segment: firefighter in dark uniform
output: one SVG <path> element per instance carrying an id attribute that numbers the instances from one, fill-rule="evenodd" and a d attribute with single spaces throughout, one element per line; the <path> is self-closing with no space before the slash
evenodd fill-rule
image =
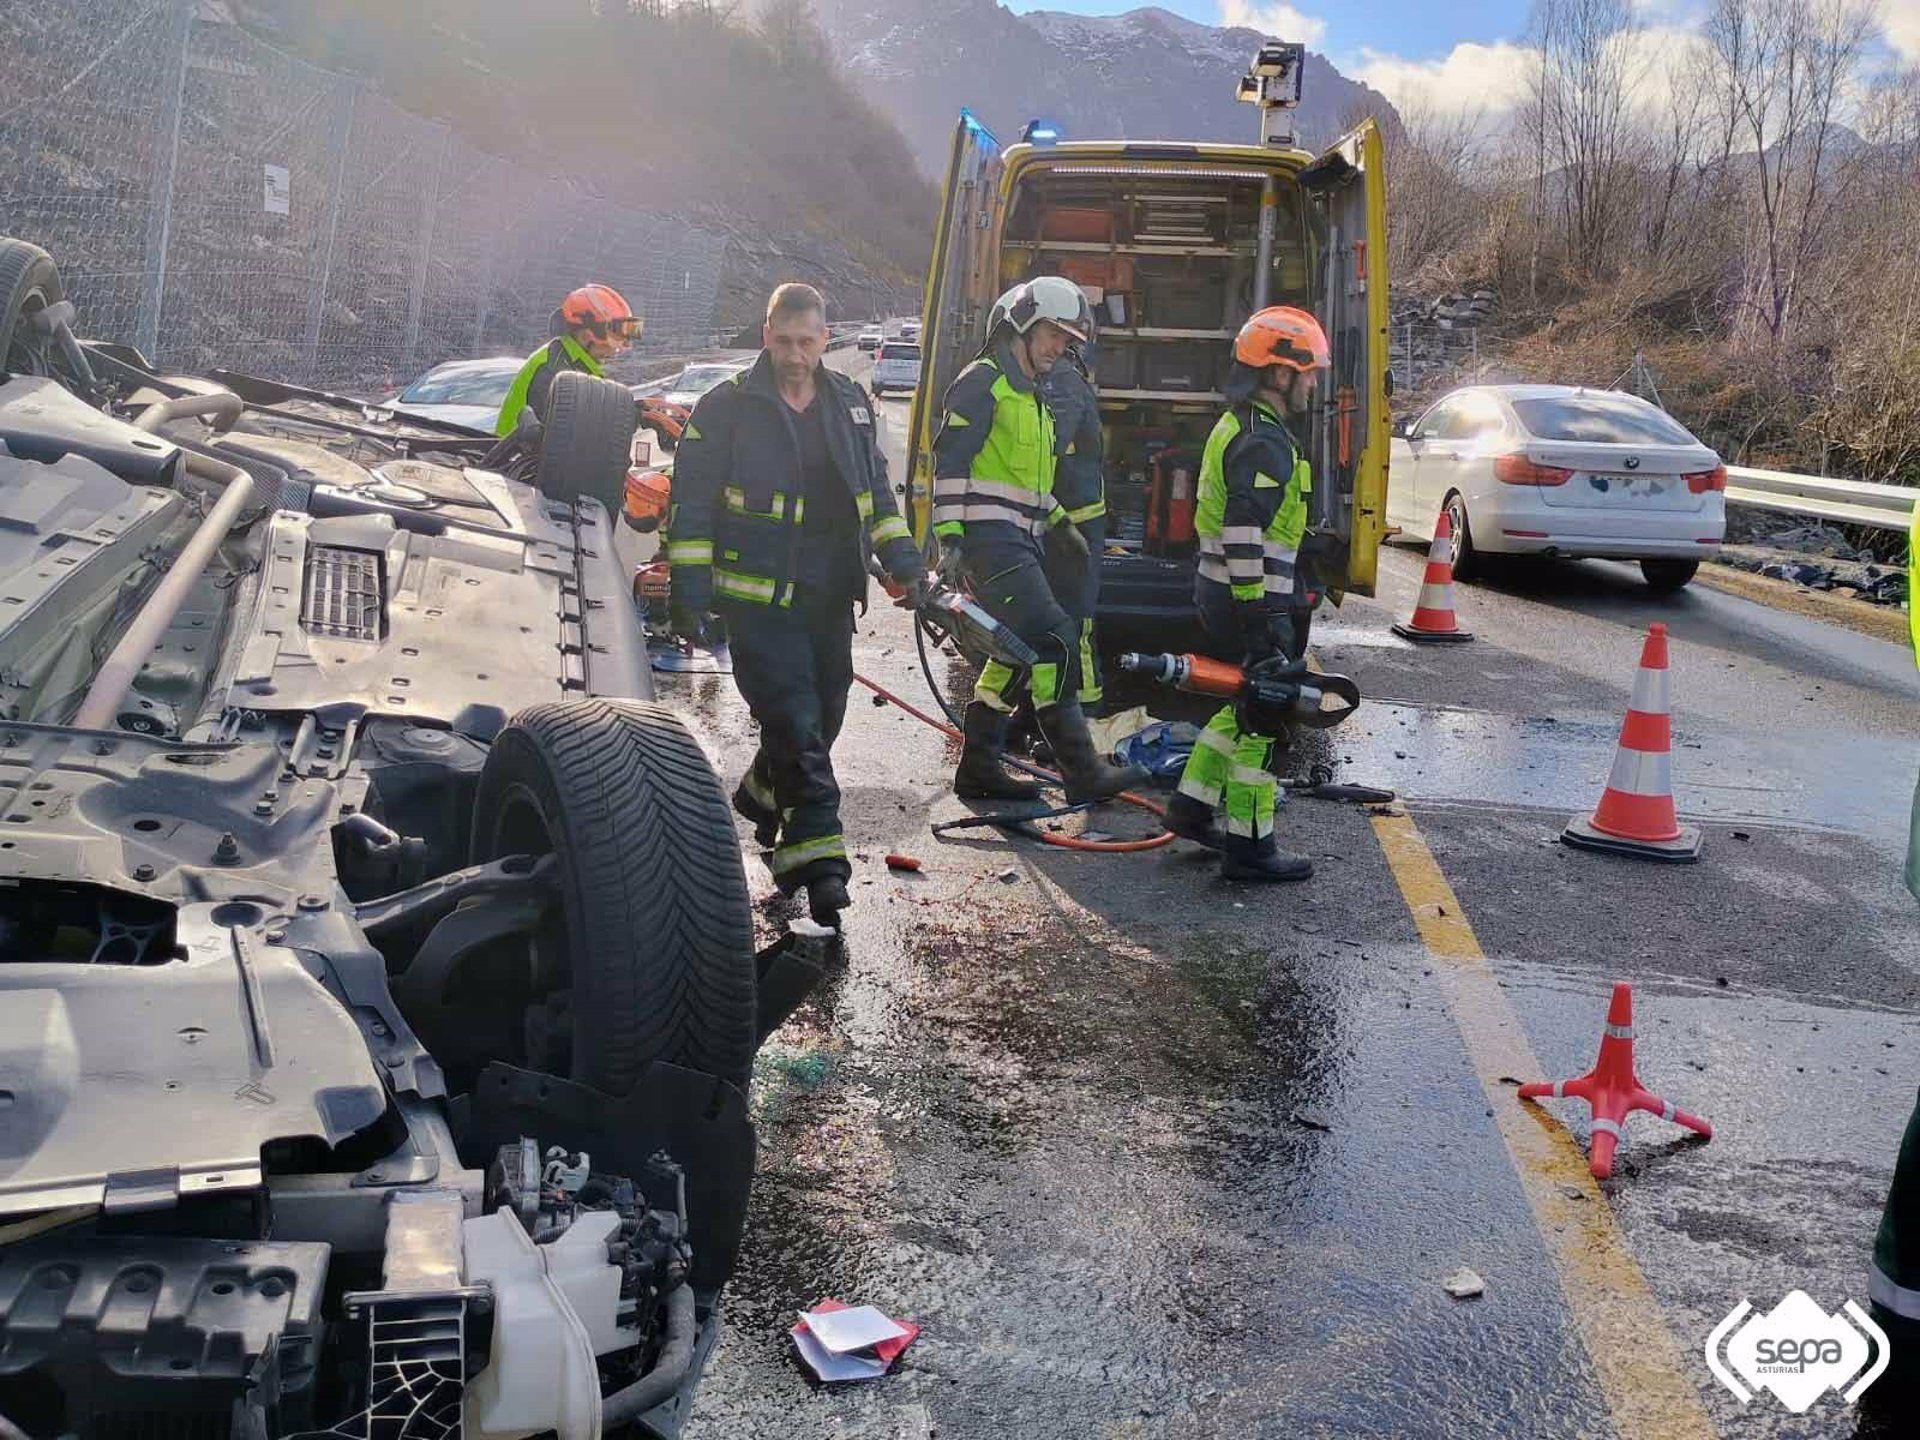
<path id="1" fill-rule="evenodd" d="M 1257 671 L 1288 666 L 1295 652 L 1294 615 L 1299 554 L 1306 528 L 1312 477 L 1302 430 L 1318 378 L 1331 362 L 1328 340 L 1314 316 L 1297 308 L 1276 305 L 1253 315 L 1237 334 L 1226 392 L 1230 407 L 1215 425 L 1202 455 L 1195 519 L 1199 550 L 1195 598 L 1202 625 L 1222 651 L 1237 653 L 1244 668 Z M 1277 781 L 1270 767 L 1277 735 L 1252 724 L 1237 705 L 1226 705 L 1202 731 L 1166 813 L 1169 830 L 1222 853 L 1222 878 L 1245 882 L 1301 881 L 1313 873 L 1309 857 L 1281 850 L 1273 836 Z"/>
<path id="2" fill-rule="evenodd" d="M 964 745 L 954 784 L 962 798 L 1034 799 L 1036 788 L 1007 774 L 1001 765 L 1009 716 L 1023 698 L 1030 700 L 1073 803 L 1109 798 L 1146 780 L 1138 767 L 1116 767 L 1097 754 L 1078 696 L 1079 625 L 1062 607 L 1046 577 L 1047 553 L 1080 570 L 1089 562 L 1089 547 L 1054 495 L 1056 460 L 1053 418 L 1038 387 L 1071 342 L 1088 340 L 1092 318 L 1079 287 L 1059 276 L 1043 276 L 1018 284 L 997 302 L 990 318 L 986 349 L 949 386 L 935 444 L 934 532 L 952 552 L 977 601 L 1020 636 L 1040 657 L 1028 670 L 988 662 L 963 717 Z"/>
<path id="3" fill-rule="evenodd" d="M 641 334 L 645 325 L 618 291 L 596 282 L 571 291 L 550 318 L 552 339 L 529 357 L 516 376 L 497 418 L 495 432 L 503 438 L 514 434 L 524 410 L 531 410 L 536 419 L 545 421 L 548 397 L 555 375 L 568 369 L 602 377 L 604 363 L 625 351 Z"/>
<path id="4" fill-rule="evenodd" d="M 771 297 L 763 330 L 763 351 L 752 369 L 708 392 L 694 408 L 677 451 L 668 544 L 674 629 L 685 638 L 703 638 L 708 611 L 717 611 L 727 627 L 736 683 L 761 731 L 759 748 L 733 799 L 736 810 L 754 823 L 780 890 L 789 895 L 804 886 L 814 919 L 832 925 L 848 903 L 849 866 L 830 751 L 842 725 L 851 681 L 854 608 L 867 596 L 869 554 L 916 600 L 924 587 L 924 567 L 908 527 L 897 511 L 879 447 L 873 403 L 858 383 L 821 364 L 828 339 L 823 298 L 811 285 L 784 284 Z"/>
<path id="5" fill-rule="evenodd" d="M 1054 546 L 1048 555 L 1046 570 L 1049 583 L 1061 606 L 1078 625 L 1078 695 L 1084 712 L 1099 715 L 1104 699 L 1094 628 L 1106 531 L 1106 510 L 1103 468 L 1103 435 L 1092 364 L 1096 335 L 1090 330 L 1088 341 L 1070 346 L 1064 357 L 1047 372 L 1041 390 L 1053 414 L 1057 458 L 1053 494 L 1086 544 L 1088 555 L 1083 559 L 1069 546 Z"/>

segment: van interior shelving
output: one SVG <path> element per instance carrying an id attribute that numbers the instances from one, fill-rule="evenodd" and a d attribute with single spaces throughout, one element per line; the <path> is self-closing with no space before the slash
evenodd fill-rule
<path id="1" fill-rule="evenodd" d="M 1272 171 L 1250 167 L 1174 173 L 1147 166 L 1069 165 L 1045 170 L 1016 188 L 1001 237 L 1001 287 L 1040 274 L 1063 274 L 1086 291 L 1099 328 L 1093 359 L 1105 426 L 1109 550 L 1174 560 L 1188 559 L 1195 549 L 1191 514 L 1201 450 L 1223 404 L 1231 340 L 1254 307 L 1262 193 Z M 1311 304 L 1313 237 L 1298 188 L 1275 187 L 1274 233 L 1266 292 L 1269 303 Z"/>

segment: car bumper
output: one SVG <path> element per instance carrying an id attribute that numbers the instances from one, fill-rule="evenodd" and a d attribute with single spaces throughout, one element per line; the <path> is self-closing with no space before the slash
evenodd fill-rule
<path id="1" fill-rule="evenodd" d="M 1473 546 L 1484 553 L 1551 555 L 1573 558 L 1706 558 L 1717 554 L 1725 533 L 1724 507 L 1711 501 L 1697 510 L 1647 511 L 1555 507 L 1536 502 L 1504 505 L 1486 512 L 1470 514 Z"/>

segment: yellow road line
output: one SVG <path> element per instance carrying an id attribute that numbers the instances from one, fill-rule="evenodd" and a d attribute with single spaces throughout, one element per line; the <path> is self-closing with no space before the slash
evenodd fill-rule
<path id="1" fill-rule="evenodd" d="M 1532 1051 L 1518 1016 L 1499 987 L 1462 907 L 1410 815 L 1376 815 L 1373 828 L 1446 993 L 1447 1003 L 1493 1114 L 1622 1440 L 1712 1440 L 1717 1434 L 1654 1297 L 1572 1135 L 1537 1105 L 1519 1103 L 1499 1077 L 1549 1078 Z"/>

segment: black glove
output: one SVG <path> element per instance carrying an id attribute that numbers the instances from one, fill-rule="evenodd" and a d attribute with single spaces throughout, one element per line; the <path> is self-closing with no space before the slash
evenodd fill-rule
<path id="1" fill-rule="evenodd" d="M 1246 617 L 1242 629 L 1245 652 L 1244 665 L 1251 666 L 1272 657 L 1290 657 L 1294 651 L 1294 633 L 1291 617 L 1284 612 L 1263 610 L 1256 615 Z"/>
<path id="2" fill-rule="evenodd" d="M 1076 525 L 1069 521 L 1055 526 L 1048 532 L 1047 543 L 1072 558 L 1084 561 L 1090 557 L 1091 551 L 1085 537 Z"/>
<path id="3" fill-rule="evenodd" d="M 900 593 L 894 603 L 898 608 L 917 610 L 925 603 L 929 590 L 929 583 L 923 570 L 917 570 L 908 575 L 892 577 L 892 584 Z"/>
<path id="4" fill-rule="evenodd" d="M 709 628 L 710 616 L 674 601 L 670 606 L 669 620 L 671 631 L 675 637 L 698 645 L 705 645 Z"/>

